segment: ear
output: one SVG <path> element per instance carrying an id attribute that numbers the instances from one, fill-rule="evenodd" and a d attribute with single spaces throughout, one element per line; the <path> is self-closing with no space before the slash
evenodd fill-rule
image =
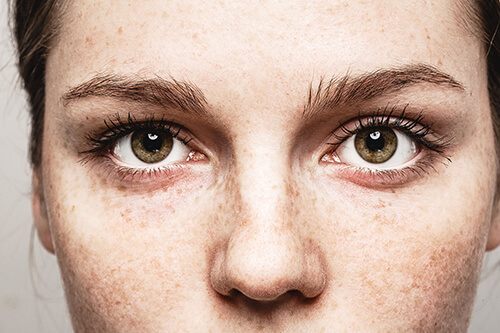
<path id="1" fill-rule="evenodd" d="M 490 228 L 486 248 L 487 251 L 493 250 L 500 245 L 500 195 L 497 195 L 495 198 L 492 214 Z"/>
<path id="2" fill-rule="evenodd" d="M 51 233 L 47 211 L 46 203 L 42 186 L 41 178 L 41 174 L 40 170 L 34 170 L 32 178 L 32 210 L 35 226 L 37 230 L 38 236 L 43 246 L 50 252 L 54 254 L 55 252 Z"/>

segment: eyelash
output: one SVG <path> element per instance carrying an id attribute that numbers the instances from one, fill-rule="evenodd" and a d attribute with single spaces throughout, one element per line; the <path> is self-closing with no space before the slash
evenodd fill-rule
<path id="1" fill-rule="evenodd" d="M 155 119 L 154 113 L 145 117 L 145 121 L 139 121 L 129 112 L 125 122 L 118 113 L 112 117 L 108 117 L 104 122 L 107 129 L 104 133 L 94 133 L 87 135 L 86 139 L 90 149 L 80 152 L 81 155 L 86 155 L 80 161 L 83 165 L 92 162 L 103 162 L 110 172 L 115 172 L 123 179 L 130 177 L 134 178 L 139 177 L 153 177 L 162 174 L 167 175 L 173 172 L 177 168 L 181 168 L 181 165 L 166 165 L 159 168 L 134 168 L 118 165 L 111 158 L 111 149 L 118 139 L 122 138 L 135 131 L 146 129 L 153 130 L 159 130 L 168 132 L 176 139 L 188 146 L 192 139 L 183 126 L 177 124 L 172 120 L 168 120 L 163 116 L 159 119 Z"/>
<path id="2" fill-rule="evenodd" d="M 355 123 L 353 130 L 347 127 L 353 120 L 341 123 L 339 129 L 332 134 L 336 142 L 326 143 L 334 148 L 325 155 L 332 155 L 342 143 L 362 130 L 367 128 L 384 126 L 398 130 L 408 135 L 420 145 L 428 150 L 427 156 L 414 163 L 401 169 L 372 169 L 365 167 L 343 165 L 344 169 L 349 171 L 356 177 L 362 176 L 377 177 L 375 180 L 391 182 L 398 181 L 403 182 L 411 175 L 421 176 L 436 170 L 435 165 L 441 161 L 444 165 L 451 163 L 451 158 L 445 154 L 454 139 L 444 136 L 440 136 L 430 139 L 437 134 L 432 129 L 434 123 L 424 124 L 423 111 L 413 115 L 407 115 L 407 105 L 399 112 L 396 106 L 381 108 L 366 116 L 360 114 L 354 119 Z M 125 122 L 118 113 L 104 121 L 107 130 L 103 133 L 91 133 L 86 138 L 90 149 L 80 152 L 84 157 L 80 161 L 83 165 L 92 162 L 104 162 L 110 172 L 116 172 L 121 178 L 152 177 L 162 174 L 170 174 L 177 168 L 182 168 L 182 165 L 169 165 L 158 168 L 134 168 L 118 165 L 110 158 L 112 145 L 119 139 L 137 130 L 152 129 L 167 131 L 175 138 L 187 146 L 193 140 L 183 126 L 177 124 L 172 120 L 168 120 L 162 117 L 156 120 L 154 114 L 146 116 L 145 121 L 139 121 L 129 112 Z"/>
<path id="3" fill-rule="evenodd" d="M 364 129 L 374 127 L 387 127 L 398 130 L 409 136 L 421 146 L 428 150 L 427 156 L 416 162 L 412 165 L 399 169 L 373 169 L 366 167 L 352 166 L 344 165 L 345 169 L 351 171 L 352 175 L 356 177 L 363 176 L 370 176 L 374 181 L 391 182 L 398 181 L 402 183 L 409 178 L 411 174 L 419 177 L 432 171 L 437 172 L 435 165 L 440 162 L 446 166 L 451 162 L 451 158 L 446 154 L 454 139 L 447 136 L 437 136 L 433 129 L 433 123 L 425 124 L 423 113 L 422 111 L 414 115 L 407 114 L 408 103 L 400 112 L 396 106 L 381 108 L 366 116 L 362 116 L 360 112 L 354 120 L 355 122 L 353 130 L 347 127 L 353 120 L 344 123 L 340 123 L 340 134 L 337 129 L 332 135 L 336 142 L 326 143 L 334 148 L 325 155 L 332 155 L 340 145 L 348 139 Z"/>

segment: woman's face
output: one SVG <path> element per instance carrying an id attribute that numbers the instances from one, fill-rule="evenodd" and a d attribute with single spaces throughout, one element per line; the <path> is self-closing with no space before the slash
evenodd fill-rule
<path id="1" fill-rule="evenodd" d="M 183 331 L 320 331 L 379 332 L 467 331 L 484 248 L 496 246 L 495 233 L 490 233 L 496 181 L 494 141 L 487 89 L 485 50 L 467 28 L 467 19 L 455 1 L 293 1 L 256 3 L 227 1 L 77 1 L 68 4 L 58 39 L 48 58 L 42 169 L 35 177 L 43 189 L 34 199 L 35 220 L 44 245 L 58 256 L 75 331 L 179 332 Z"/>

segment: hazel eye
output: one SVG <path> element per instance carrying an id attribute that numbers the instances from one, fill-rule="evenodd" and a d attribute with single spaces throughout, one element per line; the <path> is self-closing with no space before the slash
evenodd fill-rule
<path id="1" fill-rule="evenodd" d="M 398 167 L 410 161 L 417 153 L 417 146 L 414 140 L 408 135 L 400 131 L 387 127 L 380 126 L 378 127 L 370 127 L 364 128 L 340 144 L 335 153 L 340 162 L 365 167 L 377 169 L 390 169 Z"/>
<path id="2" fill-rule="evenodd" d="M 161 166 L 168 164 L 185 160 L 188 158 L 190 150 L 188 146 L 177 139 L 175 139 L 171 133 L 167 131 L 151 129 L 141 129 L 133 132 L 117 140 L 114 146 L 113 155 L 125 164 L 138 167 L 145 166 Z"/>
<path id="3" fill-rule="evenodd" d="M 394 154 L 397 148 L 398 141 L 395 132 L 390 128 L 374 127 L 364 129 L 355 135 L 354 145 L 359 156 L 364 160 L 370 163 L 383 163 L 389 160 Z"/>
<path id="4" fill-rule="evenodd" d="M 168 156 L 172 149 L 173 143 L 173 139 L 171 134 L 158 131 L 139 130 L 133 133 L 131 139 L 132 150 L 136 157 L 146 163 L 158 163 Z"/>

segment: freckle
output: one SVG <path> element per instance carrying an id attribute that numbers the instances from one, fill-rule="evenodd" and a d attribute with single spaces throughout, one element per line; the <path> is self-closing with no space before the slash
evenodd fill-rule
<path id="1" fill-rule="evenodd" d="M 74 212 L 75 208 L 75 205 L 72 205 L 71 212 Z"/>
<path id="2" fill-rule="evenodd" d="M 85 43 L 91 45 L 89 46 L 93 46 L 94 45 L 93 38 L 89 36 L 88 35 L 85 39 Z"/>
<path id="3" fill-rule="evenodd" d="M 123 31 L 122 27 L 119 27 L 118 30 L 118 34 L 122 34 L 123 32 Z"/>
<path id="4" fill-rule="evenodd" d="M 131 210 L 132 209 L 128 208 L 124 210 L 124 213 L 128 215 L 130 215 L 131 211 Z"/>

